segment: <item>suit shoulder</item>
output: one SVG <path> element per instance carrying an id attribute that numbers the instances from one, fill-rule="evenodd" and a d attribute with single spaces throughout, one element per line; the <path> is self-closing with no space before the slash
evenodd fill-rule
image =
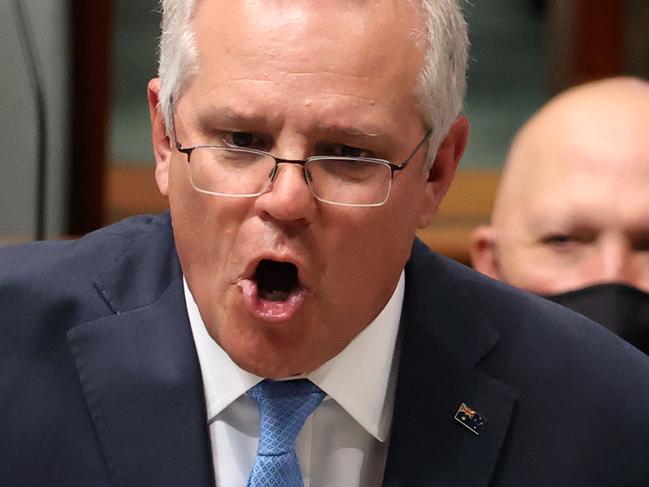
<path id="1" fill-rule="evenodd" d="M 413 274 L 418 281 L 436 282 L 434 289 L 418 289 L 422 301 L 426 293 L 440 293 L 433 300 L 450 308 L 465 322 L 471 320 L 479 322 L 479 329 L 492 329 L 498 335 L 498 344 L 484 360 L 484 365 L 495 370 L 520 373 L 521 387 L 529 385 L 526 376 L 536 376 L 538 380 L 551 380 L 551 376 L 562 377 L 562 384 L 571 384 L 578 390 L 583 389 L 588 381 L 595 396 L 599 385 L 606 384 L 600 391 L 618 392 L 620 397 L 631 394 L 634 388 L 644 388 L 644 404 L 649 405 L 649 357 L 618 337 L 606 328 L 577 313 L 541 297 L 517 289 L 483 275 L 465 266 L 433 253 L 422 245 L 412 251 L 417 270 Z M 426 276 L 437 274 L 436 278 L 427 280 Z M 464 343 L 460 338 L 453 343 Z M 467 326 L 458 322 L 458 326 Z"/>
<path id="2" fill-rule="evenodd" d="M 41 241 L 11 246 L 0 249 L 0 300 L 18 292 L 40 298 L 54 295 L 82 282 L 88 285 L 126 251 L 138 237 L 166 224 L 165 217 L 138 216 L 133 217 L 90 233 L 76 240 Z"/>

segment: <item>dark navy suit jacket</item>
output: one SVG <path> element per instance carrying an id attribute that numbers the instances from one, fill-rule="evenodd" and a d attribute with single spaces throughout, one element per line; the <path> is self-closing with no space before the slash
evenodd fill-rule
<path id="1" fill-rule="evenodd" d="M 201 375 L 184 303 L 181 273 L 175 250 L 168 216 L 135 218 L 101 230 L 76 241 L 31 244 L 0 250 L 0 486 L 88 486 L 210 486 L 214 483 Z M 557 306 L 485 278 L 464 267 L 432 253 L 417 241 L 406 269 L 406 289 L 401 328 L 402 342 L 394 417 L 385 476 L 385 486 L 627 487 L 649 486 L 649 359 L 596 324 Z M 486 422 L 478 435 L 453 418 L 462 402 Z"/>

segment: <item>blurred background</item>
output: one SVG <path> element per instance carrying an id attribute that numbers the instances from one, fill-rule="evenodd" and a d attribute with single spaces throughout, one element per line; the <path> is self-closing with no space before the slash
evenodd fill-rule
<path id="1" fill-rule="evenodd" d="M 155 75 L 159 19 L 158 0 L 0 0 L 0 188 L 0 245 L 40 238 L 64 238 L 80 235 L 132 214 L 164 211 L 167 201 L 157 193 L 154 181 L 145 83 Z M 649 77 L 649 0 L 474 0 L 462 2 L 470 27 L 472 47 L 466 110 L 472 129 L 469 146 L 455 183 L 433 225 L 419 233 L 434 249 L 467 263 L 467 238 L 472 227 L 487 221 L 505 152 L 516 129 L 554 93 L 580 82 L 623 73 Z"/>

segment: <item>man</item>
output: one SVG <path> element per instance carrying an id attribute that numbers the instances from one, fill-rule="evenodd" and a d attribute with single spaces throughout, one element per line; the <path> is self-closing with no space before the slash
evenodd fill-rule
<path id="1" fill-rule="evenodd" d="M 70 243 L 39 243 L 4 251 L 0 258 L 3 362 L 0 481 L 7 485 L 250 486 L 478 486 L 645 485 L 649 479 L 649 454 L 644 446 L 649 429 L 649 367 L 647 359 L 585 320 L 558 307 L 494 283 L 431 252 L 414 239 L 415 228 L 427 226 L 448 188 L 467 139 L 467 121 L 460 115 L 466 65 L 466 28 L 455 0 L 420 2 L 201 0 L 197 2 L 163 1 L 160 77 L 149 85 L 157 184 L 170 201 L 170 215 L 129 220 Z"/>
<path id="2" fill-rule="evenodd" d="M 649 353 L 649 206 L 649 83 L 635 78 L 621 77 L 586 84 L 567 91 L 552 100 L 525 124 L 512 144 L 494 207 L 491 225 L 476 229 L 472 237 L 471 254 L 474 267 L 481 272 L 526 290 L 547 296 L 600 322 L 643 350 Z"/>

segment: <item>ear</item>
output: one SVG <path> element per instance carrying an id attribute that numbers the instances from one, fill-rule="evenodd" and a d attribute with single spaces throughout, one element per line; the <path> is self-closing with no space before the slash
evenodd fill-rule
<path id="1" fill-rule="evenodd" d="M 460 116 L 453 124 L 438 149 L 434 162 L 429 171 L 427 177 L 426 199 L 424 204 L 424 208 L 420 215 L 419 228 L 424 228 L 430 224 L 449 188 L 465 149 L 468 137 L 469 125 L 466 116 Z"/>
<path id="2" fill-rule="evenodd" d="M 502 280 L 495 239 L 494 230 L 491 226 L 482 225 L 473 230 L 470 240 L 469 251 L 473 268 L 479 272 L 495 279 Z"/>
<path id="3" fill-rule="evenodd" d="M 152 132 L 152 139 L 154 155 L 156 164 L 155 179 L 160 192 L 164 195 L 168 195 L 169 168 L 172 151 L 163 114 L 159 105 L 160 83 L 160 79 L 156 78 L 149 81 L 147 88 L 147 94 L 150 117 Z"/>

